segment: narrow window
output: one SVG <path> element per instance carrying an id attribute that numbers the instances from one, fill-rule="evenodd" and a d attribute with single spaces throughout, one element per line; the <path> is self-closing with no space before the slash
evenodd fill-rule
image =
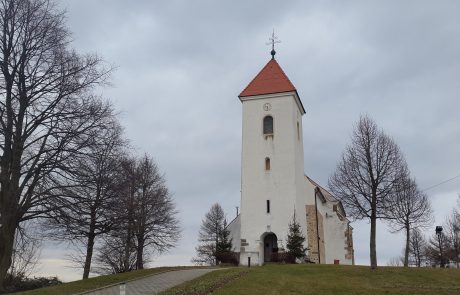
<path id="1" fill-rule="evenodd" d="M 270 158 L 266 157 L 265 160 L 265 170 L 268 171 L 272 168 L 271 167 Z"/>
<path id="2" fill-rule="evenodd" d="M 266 206 L 268 207 L 266 207 L 267 213 L 270 213 L 270 200 L 267 200 L 266 202 Z"/>
<path id="3" fill-rule="evenodd" d="M 271 116 L 265 116 L 263 120 L 263 131 L 264 135 L 272 135 L 273 133 L 273 117 Z"/>
<path id="4" fill-rule="evenodd" d="M 298 140 L 300 140 L 300 129 L 299 122 L 297 122 L 297 130 Z"/>

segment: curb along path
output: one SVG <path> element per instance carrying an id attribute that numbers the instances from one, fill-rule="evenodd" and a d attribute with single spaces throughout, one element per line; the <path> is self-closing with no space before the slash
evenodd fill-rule
<path id="1" fill-rule="evenodd" d="M 158 274 L 127 282 L 125 286 L 125 295 L 150 295 L 155 294 L 190 280 L 194 279 L 217 269 L 189 269 L 187 270 L 170 271 Z M 86 292 L 80 294 L 89 295 L 120 295 L 120 285 L 116 285 L 105 288 Z"/>

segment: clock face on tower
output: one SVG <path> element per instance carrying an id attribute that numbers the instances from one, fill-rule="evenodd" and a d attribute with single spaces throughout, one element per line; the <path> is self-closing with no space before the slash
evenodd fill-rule
<path id="1" fill-rule="evenodd" d="M 271 109 L 271 104 L 270 103 L 266 103 L 263 105 L 263 109 L 266 111 L 272 110 Z"/>

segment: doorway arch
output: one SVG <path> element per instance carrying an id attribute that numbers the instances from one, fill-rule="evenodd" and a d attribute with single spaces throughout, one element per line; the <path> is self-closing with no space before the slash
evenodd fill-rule
<path id="1" fill-rule="evenodd" d="M 277 242 L 278 240 L 276 235 L 272 232 L 266 234 L 263 240 L 264 242 L 264 262 L 271 262 L 272 260 L 272 254 L 278 252 L 278 247 Z"/>

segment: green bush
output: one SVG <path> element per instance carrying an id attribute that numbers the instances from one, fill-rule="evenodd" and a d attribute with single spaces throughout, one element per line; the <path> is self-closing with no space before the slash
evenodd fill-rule
<path id="1" fill-rule="evenodd" d="M 279 252 L 277 253 L 272 253 L 271 256 L 271 262 L 275 262 L 282 263 L 292 264 L 296 263 L 296 257 L 293 255 L 287 252 Z"/>
<path id="2" fill-rule="evenodd" d="M 226 251 L 217 254 L 217 260 L 222 264 L 231 264 L 236 266 L 239 265 L 239 254 L 241 253 L 237 252 Z"/>
<path id="3" fill-rule="evenodd" d="M 56 277 L 40 277 L 28 278 L 23 276 L 19 276 L 7 275 L 5 282 L 5 288 L 7 292 L 14 292 L 25 291 L 45 287 L 53 286 L 58 285 L 63 283 Z"/>

